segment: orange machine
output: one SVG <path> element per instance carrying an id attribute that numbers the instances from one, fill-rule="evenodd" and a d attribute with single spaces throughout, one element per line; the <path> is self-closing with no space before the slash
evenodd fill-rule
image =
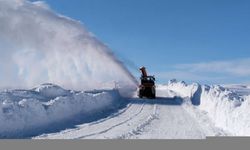
<path id="1" fill-rule="evenodd" d="M 145 67 L 141 67 L 140 69 L 141 73 L 141 83 L 139 87 L 138 97 L 139 96 L 141 98 L 145 97 L 148 98 L 154 98 L 156 97 L 155 82 L 155 77 L 153 76 L 149 76 L 148 77 L 147 72 Z"/>

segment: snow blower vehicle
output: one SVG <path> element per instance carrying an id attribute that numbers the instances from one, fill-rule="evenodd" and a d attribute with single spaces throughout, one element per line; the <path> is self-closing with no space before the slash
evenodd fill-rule
<path id="1" fill-rule="evenodd" d="M 139 90 L 138 95 L 140 98 L 144 98 L 143 97 L 155 99 L 156 97 L 155 81 L 155 77 L 153 76 L 148 76 L 147 72 L 145 67 L 141 67 L 140 69 L 141 73 L 141 84 L 139 86 Z"/>

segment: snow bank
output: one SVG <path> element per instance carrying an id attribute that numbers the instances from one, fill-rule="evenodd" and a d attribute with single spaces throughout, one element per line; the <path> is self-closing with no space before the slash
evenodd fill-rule
<path id="1" fill-rule="evenodd" d="M 51 98 L 53 98 L 61 96 L 66 96 L 70 94 L 70 91 L 64 89 L 56 85 L 50 84 L 51 83 L 46 83 L 44 84 L 43 84 L 33 89 L 35 91 L 46 97 Z"/>
<path id="2" fill-rule="evenodd" d="M 166 85 L 164 85 L 165 89 L 173 91 L 179 96 L 185 98 L 189 98 L 190 102 L 186 100 L 186 103 L 191 103 L 197 106 L 197 108 L 203 111 L 207 112 L 207 114 L 214 122 L 216 126 L 221 128 L 229 132 L 234 135 L 239 136 L 250 136 L 250 112 L 249 114 L 250 106 L 250 96 L 243 96 L 235 92 L 221 86 L 217 85 L 210 86 L 206 85 L 200 85 L 196 83 L 191 84 L 187 84 L 184 82 L 177 82 L 176 80 L 172 80 Z"/>
<path id="3" fill-rule="evenodd" d="M 221 85 L 224 87 L 231 90 L 232 91 L 236 92 L 236 93 L 241 95 L 242 96 L 246 95 L 250 95 L 250 86 L 248 85 L 233 84 L 230 84 L 226 85 Z"/>
<path id="4" fill-rule="evenodd" d="M 119 106 L 121 104 L 122 100 L 117 90 L 96 91 L 86 92 L 82 92 L 72 91 L 66 90 L 56 85 L 50 84 L 44 84 L 40 86 L 31 90 L 7 90 L 0 92 L 0 138 L 13 138 L 29 136 L 39 133 L 44 133 L 46 129 L 58 126 L 65 124 L 71 120 L 77 119 L 81 119 L 89 117 L 89 116 L 94 117 L 98 113 L 109 110 Z"/>
<path id="5" fill-rule="evenodd" d="M 201 104 L 200 103 L 199 96 L 201 88 L 201 86 L 199 84 L 195 83 L 188 85 L 183 81 L 179 82 L 177 80 L 173 79 L 172 81 L 171 79 L 167 85 L 163 85 L 159 86 L 159 89 L 164 89 L 168 91 L 174 92 L 177 95 L 175 96 L 186 97 L 192 98 L 191 99 L 192 104 L 197 105 Z"/>

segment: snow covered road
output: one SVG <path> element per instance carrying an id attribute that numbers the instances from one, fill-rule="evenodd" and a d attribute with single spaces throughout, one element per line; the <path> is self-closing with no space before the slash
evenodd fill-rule
<path id="1" fill-rule="evenodd" d="M 241 131 L 239 135 L 245 135 L 245 129 L 248 129 L 248 121 L 243 121 L 248 119 L 248 113 L 245 113 L 249 105 L 247 96 L 243 102 L 237 94 L 218 86 L 209 88 L 207 87 L 198 88 L 198 84 L 187 85 L 183 82 L 179 83 L 172 83 L 166 86 L 157 86 L 157 99 L 140 99 L 135 96 L 130 98 L 125 98 L 120 95 L 118 90 L 71 91 L 52 84 L 43 84 L 31 90 L 5 90 L 0 92 L 0 121 L 0 136 L 3 138 L 23 138 L 46 139 L 202 139 L 208 136 L 217 136 L 238 135 L 236 131 Z M 199 106 L 193 105 L 194 101 L 201 104 Z M 245 128 L 236 128 L 236 126 L 243 127 Z M 244 116 L 239 119 L 239 115 Z M 222 118 L 221 115 L 227 115 Z"/>
<path id="2" fill-rule="evenodd" d="M 129 102 L 126 107 L 122 109 L 118 112 L 106 118 L 90 123 L 79 125 L 78 124 L 77 128 L 65 130 L 58 133 L 45 134 L 34 138 L 43 139 L 199 139 L 206 138 L 207 130 L 203 130 L 204 127 L 194 118 L 182 107 L 182 100 L 179 98 L 157 98 L 156 100 L 142 99 L 144 100 L 135 98 L 133 99 L 129 99 Z M 212 131 L 222 131 L 216 129 Z M 214 132 L 214 135 L 218 134 Z"/>

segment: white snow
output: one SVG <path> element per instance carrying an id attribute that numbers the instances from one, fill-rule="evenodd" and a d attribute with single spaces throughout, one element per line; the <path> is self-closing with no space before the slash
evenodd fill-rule
<path id="1" fill-rule="evenodd" d="M 183 102 L 180 98 L 176 97 L 168 98 L 161 97 L 154 100 L 133 98 L 129 100 L 128 106 L 118 112 L 113 114 L 106 118 L 89 123 L 79 125 L 75 128 L 70 129 L 58 132 L 57 133 L 45 134 L 33 138 L 36 139 L 204 139 L 207 135 L 214 136 L 223 135 L 227 135 L 224 131 L 218 128 L 214 127 L 208 118 L 203 114 L 199 116 L 192 115 L 187 111 L 183 107 Z M 199 117 L 207 122 L 198 121 Z"/>
<path id="2" fill-rule="evenodd" d="M 180 96 L 184 98 L 188 97 L 190 101 L 189 103 L 194 102 L 198 104 L 195 108 L 205 112 L 216 126 L 224 130 L 229 132 L 233 135 L 240 136 L 250 136 L 250 114 L 249 112 L 250 108 L 250 104 L 249 106 L 250 101 L 247 90 L 248 86 L 231 86 L 233 85 L 223 87 L 218 85 L 209 86 L 207 85 L 200 85 L 196 83 L 187 85 L 185 82 L 178 82 L 174 80 L 165 85 L 163 85 L 160 87 L 176 92 Z"/>
<path id="3" fill-rule="evenodd" d="M 199 93 L 196 93 L 200 91 L 200 85 L 196 83 L 195 83 L 188 85 L 183 81 L 179 82 L 177 80 L 173 79 L 172 81 L 171 79 L 167 85 L 160 85 L 158 86 L 158 90 L 162 91 L 163 90 L 169 93 L 170 92 L 176 96 L 179 96 L 184 98 L 187 97 L 191 98 L 192 103 L 195 105 L 199 105 L 199 97 L 197 97 Z"/>
<path id="4" fill-rule="evenodd" d="M 46 6 L 46 2 L 33 2 L 29 0 L 0 0 L 0 81 L 1 79 L 0 88 L 10 87 L 14 88 L 18 87 L 29 88 L 42 83 L 51 82 L 75 90 L 89 90 L 103 88 L 103 85 L 111 85 L 114 89 L 114 82 L 118 82 L 120 86 L 126 86 L 128 85 L 136 87 L 136 81 L 132 75 L 119 59 L 118 60 L 109 47 L 100 41 L 86 28 L 84 24 L 79 21 L 70 18 L 57 13 L 48 6 Z"/>
<path id="5" fill-rule="evenodd" d="M 85 92 L 72 91 L 66 90 L 56 85 L 50 84 L 44 84 L 31 90 L 6 90 L 0 92 L 0 137 L 4 138 L 21 137 L 29 136 L 34 134 L 41 133 L 45 132 L 50 127 L 52 131 L 55 125 L 59 126 L 71 121 L 78 118 L 79 119 L 85 118 L 89 116 L 94 117 L 98 113 L 112 109 L 117 107 L 121 104 L 122 100 L 117 90 L 113 90 Z"/>
<path id="6" fill-rule="evenodd" d="M 127 107 L 121 110 L 120 112 L 102 120 L 87 124 L 80 125 L 75 129 L 71 129 L 59 132 L 57 133 L 45 134 L 34 138 L 36 139 L 198 139 L 205 138 L 206 134 L 202 131 L 199 124 L 195 120 L 195 118 L 191 117 L 181 106 L 178 100 L 165 98 L 153 100 L 142 100 L 135 98 L 130 100 L 130 102 Z"/>
<path id="7" fill-rule="evenodd" d="M 33 90 L 46 97 L 53 98 L 61 96 L 66 96 L 70 94 L 70 91 L 64 89 L 56 85 L 54 85 L 49 83 L 45 83 L 47 84 L 43 84 L 33 89 Z"/>
<path id="8" fill-rule="evenodd" d="M 242 96 L 246 95 L 250 95 L 250 85 L 244 84 L 229 84 L 225 85 L 221 85 L 224 87 Z"/>
<path id="9" fill-rule="evenodd" d="M 118 90 L 71 91 L 53 84 L 43 84 L 30 90 L 2 90 L 0 94 L 0 134 L 1 138 L 16 138 L 29 137 L 47 139 L 140 139 L 202 139 L 208 136 L 250 136 L 250 117 L 249 113 L 250 103 L 250 96 L 247 92 L 239 94 L 235 92 L 245 88 L 245 86 L 237 90 L 230 90 L 237 87 L 230 85 L 221 86 L 217 85 L 208 86 L 195 83 L 191 84 L 171 80 L 168 84 L 162 85 L 157 85 L 157 99 L 153 100 L 134 98 L 122 98 Z M 85 121 L 89 118 L 93 119 L 90 121 Z M 79 119 L 83 121 L 73 122 Z M 124 106 L 121 110 L 119 106 Z"/>
<path id="10" fill-rule="evenodd" d="M 128 103 L 126 107 L 113 114 L 106 118 L 89 123 L 86 123 L 79 125 L 75 128 L 69 129 L 54 133 L 44 134 L 33 138 L 38 139 L 203 139 L 207 136 L 215 136 L 230 135 L 221 129 L 216 127 L 207 116 L 194 108 L 189 98 L 188 97 L 180 98 L 178 94 L 172 90 L 166 90 L 170 87 L 159 85 L 157 88 L 157 99 L 153 100 L 134 98 L 127 99 Z M 184 82 L 177 85 L 183 87 Z M 192 89 L 191 87 L 184 90 L 188 93 L 188 89 Z M 174 87 L 174 83 L 171 83 L 172 87 Z"/>

